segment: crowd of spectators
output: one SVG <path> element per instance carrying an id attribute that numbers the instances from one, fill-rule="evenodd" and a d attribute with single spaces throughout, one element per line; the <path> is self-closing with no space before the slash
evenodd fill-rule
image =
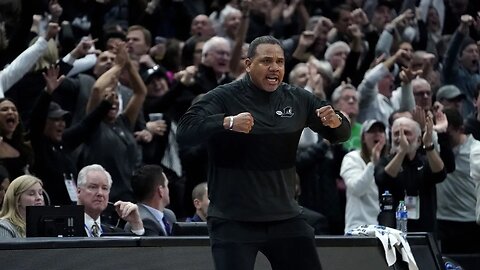
<path id="1" fill-rule="evenodd" d="M 323 215 L 325 234 L 341 234 L 361 224 L 377 222 L 379 196 L 387 189 L 394 194 L 394 201 L 406 200 L 413 220 L 411 230 L 430 231 L 446 244 L 441 247 L 451 252 L 459 251 L 453 239 L 467 239 L 461 232 L 480 237 L 479 217 L 480 179 L 470 177 L 469 151 L 480 140 L 480 41 L 480 2 L 472 0 L 180 0 L 6 0 L 0 4 L 0 204 L 13 198 L 3 197 L 9 182 L 25 174 L 31 174 L 42 180 L 46 204 L 76 204 L 75 186 L 79 169 L 98 163 L 111 175 L 110 201 L 138 202 L 138 184 L 132 187 L 132 176 L 145 164 L 160 165 L 170 189 L 168 200 L 160 195 L 162 212 L 168 204 L 179 220 L 205 221 L 208 153 L 205 145 L 185 146 L 178 143 L 176 137 L 178 120 L 191 105 L 212 89 L 246 76 L 244 62 L 250 41 L 259 36 L 271 35 L 282 41 L 286 56 L 286 82 L 306 89 L 321 99 L 325 99 L 350 119 L 352 137 L 344 144 L 332 144 L 306 128 L 302 134 L 297 153 L 297 170 L 300 180 L 299 205 Z M 15 214 L 4 210 L 1 219 Z"/>

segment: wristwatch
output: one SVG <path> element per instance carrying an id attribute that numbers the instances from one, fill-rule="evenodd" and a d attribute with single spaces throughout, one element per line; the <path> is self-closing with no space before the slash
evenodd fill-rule
<path id="1" fill-rule="evenodd" d="M 341 124 L 343 120 L 341 116 L 337 113 L 336 112 L 336 116 L 339 120 Z"/>
<path id="2" fill-rule="evenodd" d="M 431 145 L 427 146 L 423 145 L 423 149 L 426 151 L 430 151 L 434 150 L 434 144 L 432 143 Z"/>

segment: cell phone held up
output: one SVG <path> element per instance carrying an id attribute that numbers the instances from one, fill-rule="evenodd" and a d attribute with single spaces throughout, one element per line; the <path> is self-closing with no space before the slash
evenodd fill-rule
<path id="1" fill-rule="evenodd" d="M 150 113 L 149 116 L 149 120 L 152 121 L 163 120 L 163 113 Z"/>

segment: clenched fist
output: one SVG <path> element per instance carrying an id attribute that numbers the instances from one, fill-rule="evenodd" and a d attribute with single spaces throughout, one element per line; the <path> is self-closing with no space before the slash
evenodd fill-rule
<path id="1" fill-rule="evenodd" d="M 316 110 L 317 116 L 317 117 L 321 119 L 322 124 L 331 128 L 336 128 L 340 126 L 342 122 L 342 118 L 338 115 L 336 113 L 333 108 L 329 105 L 320 108 Z"/>
<path id="2" fill-rule="evenodd" d="M 223 125 L 225 129 L 228 129 L 236 132 L 249 133 L 253 127 L 254 123 L 254 120 L 252 115 L 248 112 L 244 112 L 238 114 L 234 116 L 228 116 L 224 118 Z"/>

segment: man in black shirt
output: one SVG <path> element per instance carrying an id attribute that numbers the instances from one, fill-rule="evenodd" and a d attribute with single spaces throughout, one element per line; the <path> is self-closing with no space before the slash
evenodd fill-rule
<path id="1" fill-rule="evenodd" d="M 257 252 L 262 252 L 269 260 L 273 269 L 321 269 L 315 246 L 313 230 L 300 215 L 300 208 L 295 199 L 295 164 L 298 141 L 303 128 L 307 126 L 333 143 L 345 141 L 350 137 L 350 126 L 347 119 L 325 102 L 318 99 L 306 90 L 283 83 L 285 58 L 284 51 L 279 41 L 271 36 L 264 36 L 256 39 L 251 43 L 245 64 L 247 73 L 244 79 L 220 86 L 209 92 L 191 107 L 180 121 L 177 136 L 180 144 L 188 145 L 206 141 L 209 155 L 208 189 L 210 201 L 207 220 L 216 270 L 230 269 L 253 269 Z"/>
<path id="2" fill-rule="evenodd" d="M 376 165 L 374 175 L 376 183 L 378 187 L 379 194 L 383 194 L 387 190 L 392 194 L 394 202 L 394 209 L 397 208 L 399 201 L 404 201 L 407 206 L 408 212 L 408 231 L 413 232 L 432 232 L 436 233 L 436 210 L 437 206 L 436 191 L 436 185 L 444 180 L 446 176 L 446 172 L 444 163 L 434 146 L 432 134 L 433 130 L 433 120 L 431 116 L 427 116 L 426 119 L 425 131 L 422 136 L 420 125 L 415 121 L 406 117 L 400 117 L 393 122 L 391 135 L 392 139 L 392 148 L 390 156 L 381 158 Z M 425 154 L 420 153 L 418 150 L 422 143 Z"/>

